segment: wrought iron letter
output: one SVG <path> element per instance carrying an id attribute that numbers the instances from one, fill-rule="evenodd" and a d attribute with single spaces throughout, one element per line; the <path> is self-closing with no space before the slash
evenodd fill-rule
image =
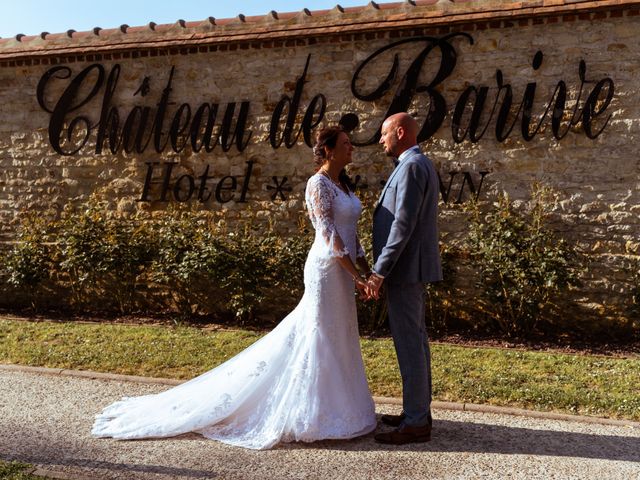
<path id="1" fill-rule="evenodd" d="M 84 132 L 75 147 L 66 151 L 61 144 L 61 138 L 65 125 L 65 120 L 68 114 L 79 109 L 91 100 L 97 93 L 101 87 L 104 80 L 104 68 L 98 64 L 92 64 L 80 72 L 69 84 L 51 111 L 45 104 L 45 92 L 48 82 L 53 78 L 65 79 L 71 77 L 71 70 L 67 67 L 54 67 L 48 70 L 41 78 L 37 87 L 37 97 L 39 105 L 46 111 L 51 114 L 48 131 L 50 143 L 56 152 L 62 155 L 69 156 L 75 154 L 87 143 L 92 127 L 89 118 L 85 116 L 77 116 L 70 121 L 66 131 L 66 139 L 70 142 L 78 127 L 84 127 Z M 88 94 L 81 100 L 76 102 L 78 94 L 87 77 L 96 70 L 98 76 Z"/>

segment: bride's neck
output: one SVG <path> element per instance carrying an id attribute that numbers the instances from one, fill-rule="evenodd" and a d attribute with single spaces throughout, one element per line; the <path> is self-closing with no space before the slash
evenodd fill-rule
<path id="1" fill-rule="evenodd" d="M 321 168 L 320 170 L 324 173 L 328 175 L 334 182 L 339 182 L 339 179 L 341 168 L 325 163 Z"/>

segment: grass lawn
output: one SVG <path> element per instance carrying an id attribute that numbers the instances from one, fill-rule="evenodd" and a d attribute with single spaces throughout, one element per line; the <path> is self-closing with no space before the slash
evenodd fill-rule
<path id="1" fill-rule="evenodd" d="M 44 477 L 34 475 L 26 473 L 32 469 L 30 465 L 17 462 L 8 462 L 0 460 L 0 479 L 5 480 L 44 480 Z"/>
<path id="2" fill-rule="evenodd" d="M 434 399 L 517 407 L 539 410 L 640 420 L 640 356 L 623 358 L 483 348 L 473 348 L 436 343 L 432 348 L 433 388 Z M 0 363 L 18 364 L 183 379 L 191 378 L 214 367 L 248 346 L 265 333 L 245 330 L 216 330 L 182 326 L 165 326 L 101 324 L 66 322 L 28 322 L 0 317 Z M 376 339 L 362 339 L 361 344 L 370 387 L 374 395 L 401 397 L 401 384 L 391 339 Z"/>

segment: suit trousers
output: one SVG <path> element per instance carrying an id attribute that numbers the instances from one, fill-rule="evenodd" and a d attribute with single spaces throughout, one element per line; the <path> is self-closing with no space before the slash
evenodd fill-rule
<path id="1" fill-rule="evenodd" d="M 399 284 L 385 283 L 385 293 L 388 307 L 389 323 L 398 360 L 402 380 L 403 392 L 403 409 L 406 416 L 404 422 L 407 425 L 416 427 L 425 425 L 431 421 L 430 405 L 431 401 L 431 368 L 430 351 L 425 321 L 425 291 L 423 283 L 403 283 Z"/>

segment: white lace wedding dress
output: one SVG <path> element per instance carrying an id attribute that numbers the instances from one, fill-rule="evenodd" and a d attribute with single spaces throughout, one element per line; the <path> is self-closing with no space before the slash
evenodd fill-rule
<path id="1" fill-rule="evenodd" d="M 336 257 L 348 253 L 355 262 L 356 253 L 363 254 L 355 232 L 362 205 L 353 194 L 347 194 L 321 174 L 316 174 L 307 182 L 306 203 L 316 234 L 304 268 L 305 292 L 299 304 L 275 329 L 248 348 L 218 367 L 170 390 L 154 395 L 125 398 L 109 406 L 97 416 L 91 433 L 95 436 L 128 439 L 173 436 L 188 432 L 198 432 L 206 437 L 234 445 L 256 449 L 267 449 L 281 442 L 353 438 L 371 432 L 376 425 L 373 401 L 366 380 L 359 344 L 353 278 L 337 262 Z"/>

